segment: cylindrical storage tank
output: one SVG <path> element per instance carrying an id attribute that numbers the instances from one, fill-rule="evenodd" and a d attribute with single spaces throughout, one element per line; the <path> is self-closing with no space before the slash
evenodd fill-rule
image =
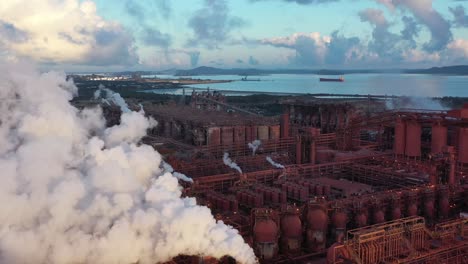
<path id="1" fill-rule="evenodd" d="M 374 208 L 373 217 L 373 223 L 376 224 L 382 223 L 385 222 L 385 214 L 383 210 L 379 207 L 375 207 L 377 208 Z"/>
<path id="2" fill-rule="evenodd" d="M 306 237 L 307 247 L 310 252 L 317 252 L 325 249 L 326 245 L 326 233 L 328 225 L 328 217 L 325 209 L 322 205 L 318 204 L 309 204 L 307 208 L 306 219 Z"/>
<path id="3" fill-rule="evenodd" d="M 245 137 L 247 142 L 251 142 L 256 139 L 256 137 L 255 139 L 252 135 L 252 128 L 251 126 L 247 126 L 246 128 L 245 126 Z"/>
<path id="4" fill-rule="evenodd" d="M 170 121 L 166 121 L 168 120 L 164 121 L 163 125 L 164 129 L 164 136 L 167 137 L 171 137 L 172 135 L 171 131 L 172 127 Z"/>
<path id="5" fill-rule="evenodd" d="M 257 126 L 251 126 L 251 133 L 252 141 L 255 140 L 259 139 L 258 136 L 258 130 Z"/>
<path id="6" fill-rule="evenodd" d="M 281 115 L 280 123 L 281 127 L 281 138 L 288 138 L 289 136 L 289 113 L 286 113 Z"/>
<path id="7" fill-rule="evenodd" d="M 462 163 L 468 164 L 468 128 L 460 128 L 459 131 L 459 135 L 458 154 L 458 160 L 461 164 Z"/>
<path id="8" fill-rule="evenodd" d="M 394 144 L 394 153 L 397 155 L 404 155 L 405 151 L 406 137 L 406 125 L 404 121 L 402 119 L 398 118 L 396 121 L 395 125 Z"/>
<path id="9" fill-rule="evenodd" d="M 230 209 L 230 201 L 226 199 L 223 199 L 222 202 L 222 210 L 225 211 L 229 211 Z"/>
<path id="10" fill-rule="evenodd" d="M 406 156 L 411 157 L 420 157 L 421 155 L 421 135 L 422 131 L 421 129 L 421 125 L 415 121 L 411 120 L 406 122 L 406 139 L 405 152 Z"/>
<path id="11" fill-rule="evenodd" d="M 269 127 L 269 139 L 272 140 L 278 140 L 280 137 L 280 126 L 278 125 L 274 125 Z"/>
<path id="12" fill-rule="evenodd" d="M 263 196 L 262 194 L 258 194 L 256 195 L 255 196 L 254 206 L 258 208 L 263 206 L 263 201 L 264 203 Z"/>
<path id="13" fill-rule="evenodd" d="M 251 207 L 254 207 L 255 205 L 255 196 L 250 193 L 248 193 L 248 200 L 247 204 Z"/>
<path id="14" fill-rule="evenodd" d="M 209 127 L 207 133 L 207 141 L 209 146 L 217 146 L 221 145 L 221 130 L 218 128 L 220 127 Z"/>
<path id="15" fill-rule="evenodd" d="M 240 197 L 242 197 L 242 193 L 241 192 L 237 192 L 236 195 L 236 197 L 237 201 L 241 202 L 242 198 Z"/>
<path id="16" fill-rule="evenodd" d="M 357 213 L 355 217 L 355 223 L 357 227 L 363 227 L 367 226 L 367 215 L 362 211 L 361 211 Z"/>
<path id="17" fill-rule="evenodd" d="M 344 235 L 346 228 L 348 217 L 345 211 L 338 209 L 333 213 L 332 218 L 332 223 L 335 240 L 337 241 L 339 237 Z"/>
<path id="18" fill-rule="evenodd" d="M 396 220 L 401 218 L 401 213 L 400 200 L 398 199 L 394 199 L 393 201 L 392 199 L 391 210 L 391 216 L 392 220 Z"/>
<path id="19" fill-rule="evenodd" d="M 234 142 L 237 144 L 245 144 L 245 132 L 246 128 L 243 126 L 238 126 L 234 127 Z"/>
<path id="20" fill-rule="evenodd" d="M 302 164 L 302 140 L 301 136 L 297 136 L 296 139 L 296 164 Z"/>
<path id="21" fill-rule="evenodd" d="M 432 127 L 431 148 L 431 152 L 434 154 L 442 153 L 443 151 L 443 147 L 447 145 L 447 136 L 448 132 L 447 131 L 447 127 L 443 126 L 439 124 L 434 124 Z"/>
<path id="22" fill-rule="evenodd" d="M 418 208 L 416 199 L 417 198 L 412 195 L 411 195 L 407 197 L 407 208 L 406 213 L 408 217 L 411 216 L 417 216 L 418 214 Z"/>
<path id="23" fill-rule="evenodd" d="M 286 192 L 281 192 L 280 198 L 280 202 L 282 203 L 286 203 L 287 201 L 287 196 Z"/>
<path id="24" fill-rule="evenodd" d="M 184 140 L 185 142 L 190 144 L 192 141 L 193 137 L 193 133 L 190 133 L 190 131 L 194 131 L 194 130 L 193 126 L 189 123 L 184 123 L 183 126 L 184 136 Z"/>
<path id="25" fill-rule="evenodd" d="M 276 257 L 278 250 L 278 227 L 276 223 L 272 219 L 266 218 L 257 218 L 253 227 L 254 245 L 257 257 L 264 260 L 270 260 Z"/>
<path id="26" fill-rule="evenodd" d="M 230 210 L 233 212 L 237 212 L 238 210 L 238 201 L 234 200 L 231 200 L 230 203 Z"/>
<path id="27" fill-rule="evenodd" d="M 241 198 L 240 203 L 245 205 L 246 204 L 248 203 L 248 194 L 244 192 L 241 193 Z"/>
<path id="28" fill-rule="evenodd" d="M 272 191 L 271 196 L 272 194 L 271 198 L 271 202 L 274 203 L 279 203 L 280 199 L 280 192 L 276 191 Z"/>
<path id="29" fill-rule="evenodd" d="M 323 189 L 322 185 L 316 185 L 315 188 L 315 195 L 318 196 L 322 196 L 323 194 Z"/>
<path id="30" fill-rule="evenodd" d="M 292 196 L 294 199 L 299 199 L 300 192 L 300 188 L 299 190 L 298 186 L 292 186 L 293 193 Z"/>
<path id="31" fill-rule="evenodd" d="M 223 210 L 223 199 L 219 197 L 214 197 L 214 203 L 216 204 L 215 208 L 218 210 Z"/>
<path id="32" fill-rule="evenodd" d="M 172 127 L 171 129 L 172 137 L 178 139 L 182 138 L 181 137 L 181 125 L 174 121 L 172 122 L 171 123 Z"/>
<path id="33" fill-rule="evenodd" d="M 435 200 L 434 193 L 431 191 L 433 190 L 428 190 L 425 192 L 424 199 L 424 214 L 426 218 L 430 222 L 434 219 L 434 215 L 435 211 L 434 208 L 435 204 Z"/>
<path id="34" fill-rule="evenodd" d="M 313 195 L 317 194 L 315 192 L 315 185 L 309 182 L 308 185 L 309 189 L 309 193 L 312 195 Z"/>
<path id="35" fill-rule="evenodd" d="M 233 139 L 234 135 L 233 128 L 231 127 L 222 127 L 221 130 L 221 143 L 224 145 L 232 145 L 233 143 Z"/>
<path id="36" fill-rule="evenodd" d="M 269 138 L 269 127 L 267 126 L 258 126 L 258 130 L 257 128 L 258 134 L 258 139 L 261 140 L 268 140 Z"/>
<path id="37" fill-rule="evenodd" d="M 283 254 L 292 254 L 300 252 L 301 248 L 302 238 L 302 223 L 299 216 L 299 212 L 297 209 L 297 213 L 288 212 L 282 215 L 281 220 L 281 232 L 280 245 L 280 249 Z"/>
<path id="38" fill-rule="evenodd" d="M 339 210 L 337 210 L 333 213 L 332 218 L 332 223 L 334 228 L 337 229 L 344 229 L 346 228 L 347 220 L 347 215 L 345 211 Z"/>
<path id="39" fill-rule="evenodd" d="M 308 199 L 309 195 L 308 188 L 306 187 L 301 187 L 300 190 L 299 200 L 302 201 L 306 201 Z"/>
<path id="40" fill-rule="evenodd" d="M 268 189 L 266 189 L 266 191 L 265 189 L 263 193 L 264 197 L 264 201 L 266 202 L 270 202 L 272 198 L 272 190 Z"/>
<path id="41" fill-rule="evenodd" d="M 438 203 L 439 211 L 438 209 L 440 219 L 447 219 L 449 216 L 449 211 L 450 213 L 449 207 L 450 209 L 449 198 L 449 194 L 447 188 L 441 188 L 439 192 L 439 199 Z"/>

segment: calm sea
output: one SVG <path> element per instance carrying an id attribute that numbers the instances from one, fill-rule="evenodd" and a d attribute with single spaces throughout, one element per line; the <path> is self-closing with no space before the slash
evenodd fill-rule
<path id="1" fill-rule="evenodd" d="M 277 75 L 257 76 L 247 77 L 250 79 L 260 79 L 260 81 L 241 81 L 242 76 L 230 75 L 204 76 L 195 76 L 192 78 L 202 79 L 225 80 L 235 80 L 234 82 L 226 83 L 195 85 L 191 85 L 187 86 L 186 93 L 191 93 L 191 88 L 217 90 L 223 91 L 229 94 L 250 94 L 258 92 L 265 93 L 298 94 L 312 94 L 321 93 L 340 94 L 381 95 L 402 95 L 424 97 L 440 97 L 445 96 L 468 97 L 468 76 L 454 76 L 411 74 L 352 74 L 344 76 L 345 82 L 319 82 L 319 77 L 325 77 L 338 78 L 338 76 L 297 75 L 288 74 L 275 74 Z M 164 90 L 155 90 L 154 92 L 160 93 L 181 94 L 183 89 L 168 89 Z M 171 76 L 157 76 L 161 78 L 179 78 Z"/>

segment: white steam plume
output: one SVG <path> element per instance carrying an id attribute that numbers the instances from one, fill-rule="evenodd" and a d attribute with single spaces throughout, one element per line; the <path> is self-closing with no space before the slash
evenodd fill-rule
<path id="1" fill-rule="evenodd" d="M 97 100 L 101 97 L 102 101 L 108 104 L 113 103 L 118 106 L 119 106 L 122 112 L 125 113 L 131 112 L 131 111 L 128 106 L 128 105 L 119 93 L 115 93 L 115 92 L 107 88 L 105 88 L 101 83 L 98 90 L 94 93 L 94 99 Z M 105 95 L 102 94 L 104 93 Z"/>
<path id="2" fill-rule="evenodd" d="M 440 111 L 449 110 L 449 108 L 442 105 L 439 100 L 433 98 L 425 97 L 419 97 L 413 96 L 411 97 L 405 96 L 396 98 L 390 100 L 386 100 L 386 108 L 390 110 L 404 109 L 408 108 L 413 109 L 438 110 Z"/>
<path id="3" fill-rule="evenodd" d="M 172 173 L 173 176 L 183 181 L 192 183 L 194 182 L 192 178 L 189 177 L 184 174 L 177 172 L 174 171 L 173 167 L 169 164 L 165 162 L 162 162 L 163 168 L 167 171 L 171 173 Z"/>
<path id="4" fill-rule="evenodd" d="M 238 172 L 242 174 L 242 170 L 241 169 L 236 163 L 231 160 L 231 158 L 229 158 L 229 154 L 228 153 L 224 153 L 223 158 L 223 160 L 224 164 L 228 166 L 233 169 L 237 170 Z"/>
<path id="5" fill-rule="evenodd" d="M 273 161 L 271 157 L 267 156 L 266 159 L 269 163 L 275 167 L 280 169 L 284 169 L 285 167 L 281 164 L 277 163 L 274 161 Z"/>
<path id="6" fill-rule="evenodd" d="M 210 256 L 218 258 L 228 254 L 241 263 L 252 263 L 256 261 L 253 251 L 243 240 L 236 230 L 220 221 L 216 221 L 207 207 L 198 206 L 194 198 L 181 198 L 181 188 L 176 178 L 169 172 L 161 168 L 161 155 L 148 145 L 136 144 L 140 138 L 126 135 L 129 131 L 125 122 L 106 130 L 100 109 L 77 110 L 69 103 L 77 89 L 71 81 L 67 81 L 64 73 L 39 73 L 27 65 L 4 65 L 0 64 L 0 169 L 1 173 L 0 196 L 0 263 L 48 264 L 85 263 L 107 264 L 112 263 L 128 264 L 132 263 L 149 264 L 167 261 L 180 254 Z M 135 119 L 145 119 L 142 112 L 128 114 L 129 124 Z M 146 126 L 141 126 L 136 129 L 144 130 Z M 125 140 L 118 143 L 117 138 Z"/>
<path id="7" fill-rule="evenodd" d="M 257 150 L 261 144 L 261 141 L 259 140 L 255 140 L 250 143 L 248 143 L 248 147 L 252 150 L 252 155 L 256 155 L 255 154 Z"/>

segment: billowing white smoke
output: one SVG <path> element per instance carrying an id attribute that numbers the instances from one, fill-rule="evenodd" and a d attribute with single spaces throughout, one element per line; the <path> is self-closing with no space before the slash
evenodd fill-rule
<path id="1" fill-rule="evenodd" d="M 267 156 L 266 159 L 269 163 L 275 167 L 280 169 L 284 169 L 285 167 L 281 164 L 277 163 L 274 161 L 273 161 L 271 157 Z"/>
<path id="2" fill-rule="evenodd" d="M 391 99 L 386 101 L 386 108 L 391 110 L 398 109 L 406 109 L 404 108 L 417 109 L 437 110 L 441 111 L 450 109 L 441 104 L 437 99 L 426 97 L 418 97 L 412 96 L 414 97 L 403 97 Z"/>
<path id="3" fill-rule="evenodd" d="M 189 177 L 184 174 L 177 172 L 174 171 L 173 167 L 169 164 L 165 162 L 162 163 L 164 169 L 169 172 L 172 173 L 173 176 L 180 180 L 188 182 L 193 183 L 193 179 Z"/>
<path id="4" fill-rule="evenodd" d="M 101 84 L 100 83 L 99 88 L 99 89 L 95 91 L 94 95 L 94 99 L 97 100 L 101 98 L 102 101 L 110 105 L 112 103 L 120 107 L 121 111 L 124 113 L 131 112 L 127 104 L 120 94 L 113 91 L 107 88 L 106 88 Z"/>
<path id="5" fill-rule="evenodd" d="M 248 146 L 252 151 L 252 155 L 256 155 L 255 154 L 257 150 L 261 144 L 261 141 L 259 140 L 254 140 L 253 142 L 249 143 L 248 142 Z"/>
<path id="6" fill-rule="evenodd" d="M 94 94 L 94 99 L 97 100 L 105 93 L 105 98 L 102 98 L 103 102 L 107 103 L 111 102 L 119 106 L 122 112 L 120 125 L 116 127 L 112 127 L 104 131 L 103 137 L 106 144 L 106 146 L 112 146 L 120 144 L 120 142 L 137 142 L 146 135 L 147 130 L 156 126 L 157 122 L 152 118 L 145 118 L 143 109 L 141 106 L 139 112 L 135 112 L 130 110 L 127 104 L 120 94 L 116 93 L 100 84 L 98 89 Z"/>
<path id="7" fill-rule="evenodd" d="M 40 263 L 56 264 L 71 263 L 130 263 L 151 264 L 166 261 L 180 254 L 212 256 L 218 258 L 228 254 L 244 264 L 256 262 L 253 251 L 243 240 L 236 230 L 214 219 L 208 207 L 198 206 L 194 198 L 181 198 L 181 188 L 176 177 L 161 167 L 161 155 L 150 146 L 136 144 L 144 129 L 153 125 L 142 113 L 129 112 L 120 125 L 106 129 L 100 108 L 79 110 L 70 105 L 69 101 L 78 89 L 60 73 L 39 73 L 25 65 L 0 65 L 0 169 L 1 173 L 0 196 L 0 263 Z M 128 126 L 145 120 L 146 124 L 129 130 Z"/>
<path id="8" fill-rule="evenodd" d="M 236 163 L 231 160 L 231 158 L 229 158 L 229 154 L 228 153 L 224 153 L 223 158 L 223 160 L 224 164 L 228 166 L 233 169 L 237 170 L 238 172 L 242 174 L 242 170 L 241 169 Z"/>

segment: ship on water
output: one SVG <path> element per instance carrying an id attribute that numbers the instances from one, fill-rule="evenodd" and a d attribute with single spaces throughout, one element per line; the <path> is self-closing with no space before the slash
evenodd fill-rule
<path id="1" fill-rule="evenodd" d="M 259 78 L 255 79 L 248 78 L 247 76 L 243 76 L 245 77 L 241 78 L 241 81 L 261 81 Z"/>
<path id="2" fill-rule="evenodd" d="M 344 82 L 344 78 L 342 77 L 338 77 L 340 78 L 320 78 L 319 81 L 322 82 Z"/>

